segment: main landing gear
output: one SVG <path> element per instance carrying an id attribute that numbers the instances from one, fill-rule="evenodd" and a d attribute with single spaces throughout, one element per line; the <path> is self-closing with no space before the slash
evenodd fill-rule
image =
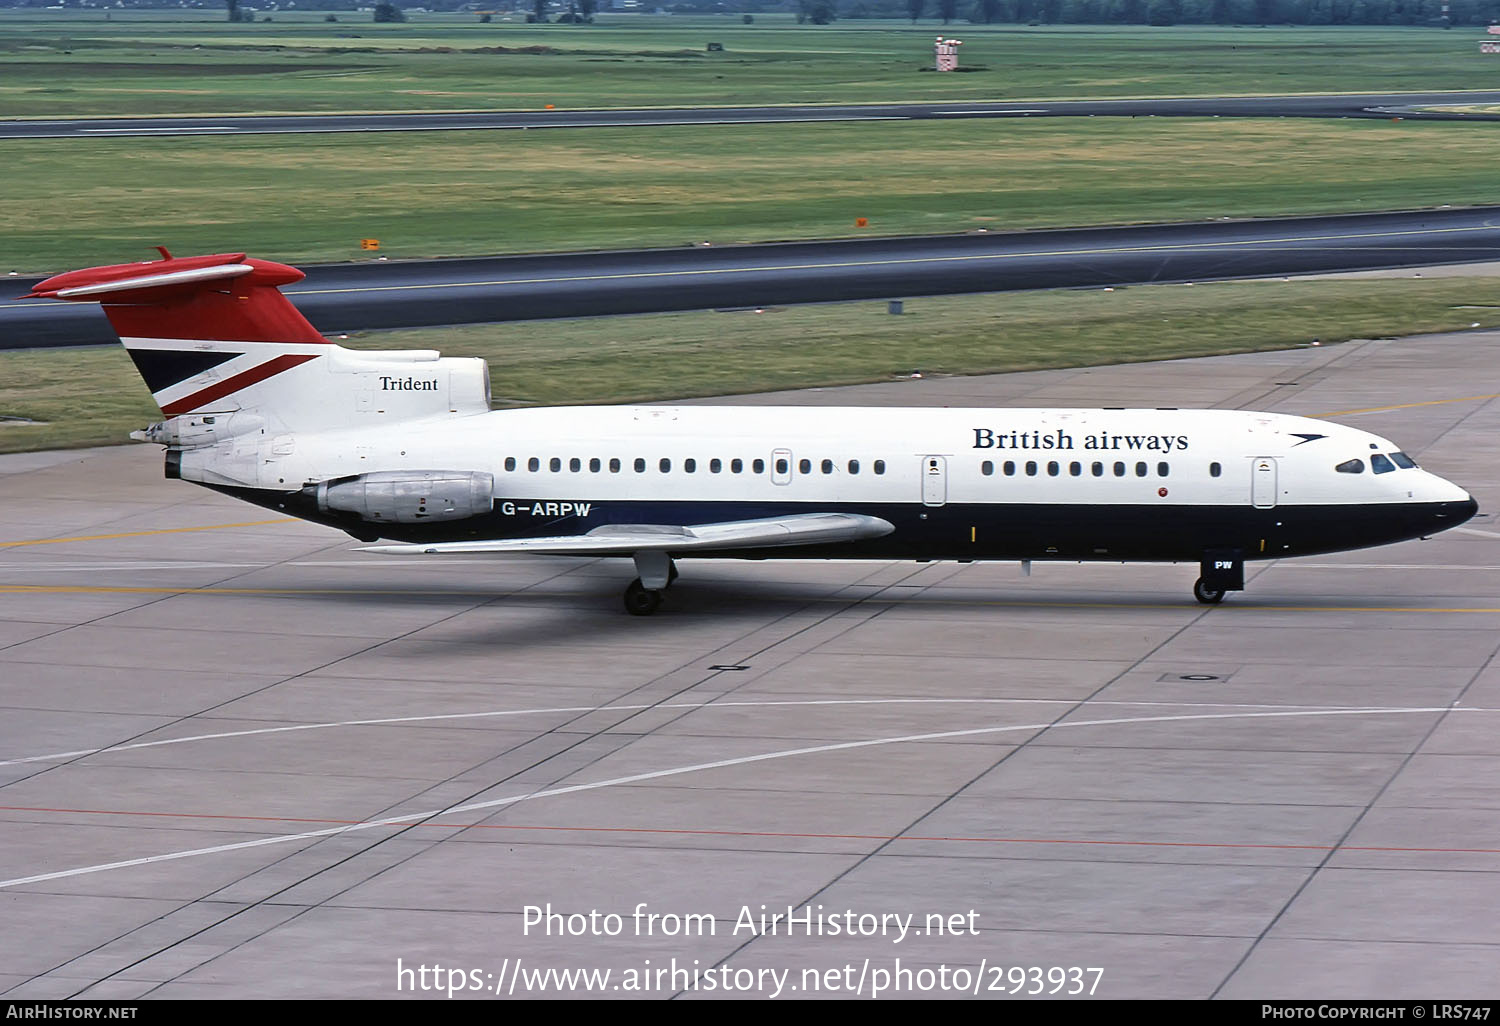
<path id="1" fill-rule="evenodd" d="M 674 562 L 665 552 L 647 551 L 633 554 L 638 576 L 625 590 L 623 598 L 626 611 L 632 615 L 641 616 L 651 615 L 660 607 L 666 589 L 679 576 Z"/>

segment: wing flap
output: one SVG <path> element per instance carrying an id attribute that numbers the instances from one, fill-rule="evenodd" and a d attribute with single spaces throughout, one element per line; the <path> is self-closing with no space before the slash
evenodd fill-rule
<path id="1" fill-rule="evenodd" d="M 364 547 L 361 551 L 398 555 L 445 554 L 629 555 L 641 551 L 661 551 L 672 555 L 712 550 L 785 547 L 843 542 L 884 536 L 895 529 L 888 521 L 868 515 L 843 513 L 809 513 L 776 518 L 722 522 L 690 526 L 638 524 L 607 524 L 582 535 L 419 544 L 401 544 Z"/>

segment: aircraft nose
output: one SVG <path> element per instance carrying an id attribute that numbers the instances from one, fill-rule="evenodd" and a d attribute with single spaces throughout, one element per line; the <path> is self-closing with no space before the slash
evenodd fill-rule
<path id="1" fill-rule="evenodd" d="M 1439 530 L 1444 530 L 1461 525 L 1475 516 L 1478 510 L 1478 502 L 1469 494 L 1465 492 L 1462 500 L 1438 502 L 1433 510 L 1433 515 Z"/>

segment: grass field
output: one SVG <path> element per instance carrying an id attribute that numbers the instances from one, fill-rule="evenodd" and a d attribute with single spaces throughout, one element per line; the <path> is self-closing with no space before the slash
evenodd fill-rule
<path id="1" fill-rule="evenodd" d="M 374 25 L 369 14 L 341 13 L 333 24 L 317 13 L 274 12 L 274 21 L 230 25 L 221 10 L 161 12 L 46 11 L 0 10 L 0 118 L 360 110 L 515 109 L 765 103 L 871 102 L 926 98 L 1018 98 L 1495 88 L 1497 58 L 1479 53 L 1473 31 L 1402 28 L 1027 27 L 878 21 L 796 26 L 789 15 L 759 15 L 750 27 L 733 17 L 678 17 L 602 14 L 594 26 L 479 23 L 475 15 L 414 14 L 406 25 Z M 962 63 L 971 73 L 929 74 L 935 30 L 963 37 Z M 724 52 L 708 53 L 709 41 L 723 43 Z"/>
<path id="2" fill-rule="evenodd" d="M 359 239 L 377 237 L 389 258 L 1019 228 L 1493 203 L 1500 136 L 1492 126 L 1377 122 L 1099 120 L 1087 119 L 238 138 L 8 141 L 0 203 L 0 272 L 45 272 L 147 257 L 158 242 L 182 253 L 239 250 L 290 262 L 362 258 Z M 956 25 L 971 74 L 926 74 L 935 22 L 796 26 L 788 19 L 603 17 L 597 26 L 480 24 L 471 17 L 416 15 L 408 25 L 374 26 L 366 16 L 274 15 L 275 22 L 230 26 L 216 12 L 0 11 L 0 117 L 615 106 L 1494 88 L 1500 61 L 1479 55 L 1469 34 L 1418 29 L 991 28 Z M 1491 280 L 1225 283 L 1103 292 L 1012 293 L 909 301 L 907 317 L 888 317 L 880 304 L 801 307 L 758 315 L 699 314 L 519 324 L 372 335 L 346 344 L 381 348 L 434 347 L 493 360 L 496 394 L 506 404 L 580 403 L 673 398 L 887 379 L 1158 359 L 1500 324 Z M 0 414 L 50 423 L 0 427 L 0 451 L 111 443 L 157 414 L 122 349 L 0 352 Z"/>
<path id="3" fill-rule="evenodd" d="M 359 239 L 375 237 L 390 258 L 918 233 L 1495 203 L 1500 132 L 1483 125 L 1414 122 L 1060 119 L 1056 120 L 679 127 L 501 132 L 386 133 L 319 137 L 12 141 L 5 144 L 8 183 L 0 198 L 0 271 L 45 272 L 148 257 L 159 242 L 179 253 L 237 251 L 293 262 L 359 259 Z"/>
<path id="4" fill-rule="evenodd" d="M 1449 278 L 1225 283 L 1190 286 L 1156 286 L 1110 291 L 1049 291 L 909 300 L 903 316 L 889 316 L 882 303 L 838 304 L 730 314 L 700 313 L 522 323 L 359 335 L 340 344 L 367 349 L 428 348 L 491 360 L 495 406 L 617 402 L 708 396 L 928 376 L 1121 363 L 1295 347 L 1319 337 L 1325 345 L 1348 339 L 1500 326 L 1500 289 L 1494 279 Z M 113 347 L 0 353 L 0 414 L 50 422 L 42 426 L 0 426 L 0 452 L 115 443 L 159 416 L 123 348 Z"/>

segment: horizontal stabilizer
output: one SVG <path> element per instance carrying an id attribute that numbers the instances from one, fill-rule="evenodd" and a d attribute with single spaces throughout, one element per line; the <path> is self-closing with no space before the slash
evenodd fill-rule
<path id="1" fill-rule="evenodd" d="M 147 275 L 102 283 L 62 289 L 50 294 L 48 298 L 69 299 L 82 299 L 121 291 L 172 288 L 217 280 L 234 278 L 251 273 L 256 269 L 250 265 L 241 263 L 231 263 L 217 266 Z"/>
<path id="2" fill-rule="evenodd" d="M 99 302 L 127 349 L 161 348 L 157 340 L 169 341 L 330 345 L 278 290 L 302 280 L 304 273 L 290 266 L 234 253 L 172 258 L 164 249 L 162 260 L 86 268 L 55 275 L 35 285 L 28 298 Z"/>
<path id="3" fill-rule="evenodd" d="M 631 554 L 641 551 L 660 551 L 675 555 L 701 551 L 783 547 L 844 542 L 884 536 L 894 530 L 893 525 L 882 519 L 862 514 L 810 513 L 777 518 L 736 521 L 688 526 L 636 524 L 604 525 L 583 535 L 424 544 L 402 544 L 365 547 L 362 551 L 404 555 L 427 554 L 517 554 L 594 556 Z"/>

